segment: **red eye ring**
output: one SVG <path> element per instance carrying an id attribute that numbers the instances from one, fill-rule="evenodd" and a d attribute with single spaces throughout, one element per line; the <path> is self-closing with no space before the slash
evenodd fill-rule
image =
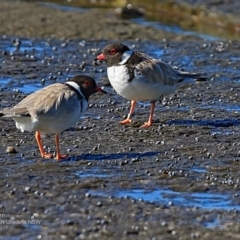
<path id="1" fill-rule="evenodd" d="M 85 86 L 90 86 L 91 85 L 90 81 L 86 80 L 84 83 Z"/>
<path id="2" fill-rule="evenodd" d="M 111 56 L 112 55 L 115 55 L 117 52 L 115 48 L 112 48 L 110 51 Z"/>

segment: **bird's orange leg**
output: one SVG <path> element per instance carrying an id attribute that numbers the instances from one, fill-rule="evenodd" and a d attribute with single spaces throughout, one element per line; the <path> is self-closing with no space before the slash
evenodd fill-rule
<path id="1" fill-rule="evenodd" d="M 41 139 L 41 135 L 39 131 L 36 131 L 35 137 L 38 145 L 41 156 L 43 158 L 49 159 L 53 157 L 53 155 L 51 154 L 49 154 L 44 151 Z"/>
<path id="2" fill-rule="evenodd" d="M 120 124 L 124 125 L 130 123 L 131 123 L 132 119 L 131 121 L 131 116 L 133 112 L 136 105 L 136 101 L 132 100 L 131 103 L 131 105 L 129 113 L 126 119 L 122 121 L 120 121 Z"/>
<path id="3" fill-rule="evenodd" d="M 59 141 L 59 136 L 57 133 L 55 136 L 56 151 L 56 155 L 55 160 L 59 161 L 59 160 L 67 158 L 67 155 L 62 155 L 60 154 Z"/>
<path id="4" fill-rule="evenodd" d="M 155 102 L 151 102 L 150 116 L 149 117 L 148 121 L 144 123 L 145 124 L 140 127 L 142 128 L 151 126 L 153 121 L 153 117 L 155 106 Z"/>

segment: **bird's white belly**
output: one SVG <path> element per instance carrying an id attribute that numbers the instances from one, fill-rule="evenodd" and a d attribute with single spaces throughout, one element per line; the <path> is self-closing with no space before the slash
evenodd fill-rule
<path id="1" fill-rule="evenodd" d="M 79 117 L 71 116 L 72 117 L 68 117 L 59 119 L 50 119 L 52 120 L 46 119 L 33 119 L 29 117 L 15 117 L 13 118 L 16 124 L 16 127 L 22 131 L 22 132 L 27 131 L 31 132 L 32 131 L 38 131 L 44 133 L 59 133 L 70 127 L 76 123 L 79 120 L 80 116 Z"/>
<path id="2" fill-rule="evenodd" d="M 74 125 L 79 119 L 79 116 L 78 118 L 72 117 L 66 117 L 68 118 L 63 118 L 51 121 L 45 120 L 40 120 L 35 123 L 33 129 L 33 131 L 39 131 L 42 133 L 60 133 L 66 129 L 67 129 Z"/>
<path id="3" fill-rule="evenodd" d="M 16 126 L 16 128 L 21 130 L 21 132 L 28 131 L 32 131 L 33 127 L 33 125 L 31 117 L 27 117 L 15 116 L 17 117 L 12 117 L 15 122 Z"/>
<path id="4" fill-rule="evenodd" d="M 160 82 L 149 82 L 147 78 L 143 75 L 135 75 L 134 79 L 133 79 L 129 81 L 129 77 L 126 66 L 114 66 L 108 68 L 108 77 L 110 82 L 112 86 L 118 94 L 129 100 L 143 101 L 144 100 L 155 100 L 159 99 L 162 95 L 167 95 L 171 94 L 176 90 L 176 86 L 164 85 L 159 81 Z"/>

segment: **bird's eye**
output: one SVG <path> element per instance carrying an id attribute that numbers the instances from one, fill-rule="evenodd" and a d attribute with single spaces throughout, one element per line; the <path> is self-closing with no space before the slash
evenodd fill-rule
<path id="1" fill-rule="evenodd" d="M 91 85 L 90 81 L 86 80 L 84 83 L 85 86 L 87 87 Z"/>
<path id="2" fill-rule="evenodd" d="M 116 49 L 114 48 L 113 47 L 110 51 L 110 54 L 113 55 L 117 53 Z"/>

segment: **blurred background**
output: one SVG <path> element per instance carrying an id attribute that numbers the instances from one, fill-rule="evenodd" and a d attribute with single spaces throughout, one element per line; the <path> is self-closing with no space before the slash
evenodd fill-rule
<path id="1" fill-rule="evenodd" d="M 167 29 L 166 26 L 174 27 L 178 27 L 186 31 L 195 31 L 200 33 L 223 38 L 228 39 L 238 39 L 240 36 L 240 18 L 238 12 L 240 8 L 240 1 L 232 0 L 175 0 L 97 0 L 51 0 L 49 1 L 40 1 L 51 4 L 57 4 L 68 7 L 95 8 L 99 8 L 112 9 L 115 16 L 125 19 L 135 19 L 135 22 L 145 25 L 150 22 L 156 22 L 162 24 L 157 26 Z M 32 0 L 32 2 L 37 2 L 36 0 Z M 176 28 L 175 31 L 180 30 Z"/>

